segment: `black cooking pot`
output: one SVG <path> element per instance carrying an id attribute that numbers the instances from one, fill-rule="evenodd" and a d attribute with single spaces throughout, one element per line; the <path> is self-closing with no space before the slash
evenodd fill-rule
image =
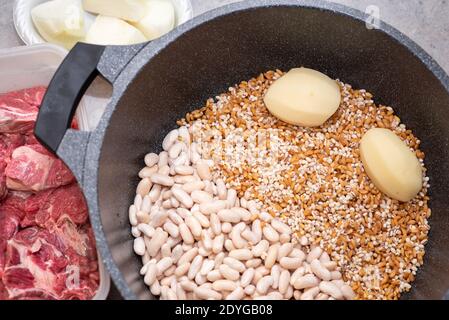
<path id="1" fill-rule="evenodd" d="M 139 274 L 141 261 L 133 252 L 127 210 L 134 197 L 138 181 L 137 174 L 143 163 L 143 156 L 150 151 L 159 152 L 163 136 L 176 125 L 176 120 L 189 111 L 203 105 L 207 98 L 227 90 L 229 86 L 268 70 L 277 68 L 285 70 L 299 66 L 314 68 L 359 88 L 366 88 L 374 94 L 377 102 L 392 105 L 405 124 L 422 140 L 431 187 L 430 191 L 432 212 L 430 237 L 427 245 L 424 265 L 419 271 L 408 298 L 442 298 L 449 287 L 449 187 L 447 181 L 449 174 L 449 78 L 433 59 L 403 34 L 381 22 L 378 30 L 366 28 L 364 13 L 339 5 L 318 1 L 246 1 L 220 8 L 193 19 L 162 38 L 150 43 L 128 47 L 104 47 L 79 44 L 71 51 L 51 82 L 40 111 L 35 131 L 38 138 L 50 149 L 59 155 L 73 170 L 84 190 L 89 207 L 98 247 L 113 280 L 124 298 L 130 299 L 151 297 Z M 101 74 L 113 84 L 113 96 L 97 128 L 91 133 L 68 130 L 78 101 L 94 77 Z"/>

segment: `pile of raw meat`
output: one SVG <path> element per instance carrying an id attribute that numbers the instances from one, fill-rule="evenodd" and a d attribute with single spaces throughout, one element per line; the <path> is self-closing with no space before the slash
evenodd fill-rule
<path id="1" fill-rule="evenodd" d="M 45 91 L 43 86 L 0 95 L 0 300 L 9 299 L 91 299 L 96 293 L 99 282 L 98 263 L 94 240 L 88 217 L 88 211 L 83 195 L 72 174 L 62 161 L 56 158 L 38 143 L 33 134 L 33 130 L 39 107 Z"/>

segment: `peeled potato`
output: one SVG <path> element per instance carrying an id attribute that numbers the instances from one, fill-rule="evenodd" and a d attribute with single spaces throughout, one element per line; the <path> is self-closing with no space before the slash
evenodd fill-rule
<path id="1" fill-rule="evenodd" d="M 322 73 L 308 68 L 294 68 L 273 83 L 268 90 L 265 96 L 264 101 L 269 111 L 278 118 L 288 123 L 307 127 L 320 126 L 335 113 L 339 106 L 341 98 L 340 89 L 336 81 Z"/>
<path id="2" fill-rule="evenodd" d="M 141 31 L 145 35 L 148 40 L 153 40 L 160 37 L 165 34 L 172 30 L 175 26 L 175 10 L 173 4 L 169 1 L 150 0 L 146 4 L 146 13 L 142 19 L 135 23 L 132 24 Z"/>
<path id="3" fill-rule="evenodd" d="M 55 0 L 51 1 L 45 2 L 33 8 L 31 12 L 31 17 L 34 24 L 39 33 L 46 41 L 64 46 L 68 49 L 71 49 L 75 44 L 77 42 L 82 40 L 86 33 L 84 19 L 84 13 L 78 0 Z"/>
<path id="4" fill-rule="evenodd" d="M 137 28 L 122 20 L 117 18 L 99 15 L 87 33 L 85 42 L 94 44 L 105 45 L 130 45 L 147 41 L 145 37 Z"/>
<path id="5" fill-rule="evenodd" d="M 145 5 L 148 0 L 83 0 L 83 7 L 86 11 L 97 14 L 107 16 L 114 17 L 125 20 L 129 21 L 136 22 L 143 18 L 145 10 Z"/>
<path id="6" fill-rule="evenodd" d="M 422 188 L 422 167 L 417 157 L 401 139 L 392 131 L 388 129 L 374 128 L 367 131 L 362 138 L 360 144 L 360 152 L 362 161 L 366 172 L 376 187 L 391 198 L 405 202 L 414 198 Z"/>

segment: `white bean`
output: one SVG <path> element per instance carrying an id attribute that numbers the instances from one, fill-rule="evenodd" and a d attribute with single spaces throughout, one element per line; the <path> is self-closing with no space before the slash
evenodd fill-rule
<path id="1" fill-rule="evenodd" d="M 242 271 L 243 273 L 246 269 L 245 264 L 238 260 L 234 258 L 230 257 L 225 257 L 223 261 L 223 263 L 227 265 L 241 273 Z"/>
<path id="2" fill-rule="evenodd" d="M 200 211 L 204 214 L 209 215 L 212 213 L 216 213 L 225 208 L 226 206 L 226 202 L 222 200 L 215 200 L 213 201 L 200 204 Z"/>
<path id="3" fill-rule="evenodd" d="M 154 173 L 150 178 L 151 182 L 157 184 L 164 186 L 170 187 L 173 186 L 174 182 L 173 178 L 167 175 L 165 175 L 158 173 Z"/>
<path id="4" fill-rule="evenodd" d="M 334 271 L 337 267 L 337 263 L 334 261 L 331 261 L 327 262 L 323 262 L 321 263 L 323 267 L 324 267 L 330 271 Z"/>
<path id="5" fill-rule="evenodd" d="M 161 293 L 161 288 L 160 284 L 158 280 L 157 281 L 156 279 L 150 287 L 150 292 L 154 295 L 160 295 Z"/>
<path id="6" fill-rule="evenodd" d="M 179 231 L 181 236 L 183 240 L 186 244 L 193 244 L 194 242 L 194 238 L 188 226 L 184 223 L 183 223 L 179 225 Z"/>
<path id="7" fill-rule="evenodd" d="M 220 234 L 213 239 L 212 250 L 215 253 L 219 253 L 223 250 L 223 246 L 225 241 L 225 238 L 223 234 Z"/>
<path id="8" fill-rule="evenodd" d="M 292 258 L 299 258 L 304 261 L 306 257 L 305 253 L 300 249 L 298 248 L 293 248 L 289 254 L 288 256 Z"/>
<path id="9" fill-rule="evenodd" d="M 166 165 L 162 167 L 159 167 L 159 169 L 157 173 L 161 175 L 166 176 L 170 174 L 170 167 L 167 165 Z"/>
<path id="10" fill-rule="evenodd" d="M 184 222 L 184 220 L 177 214 L 175 210 L 168 210 L 167 212 L 170 220 L 177 225 L 178 225 Z"/>
<path id="11" fill-rule="evenodd" d="M 281 235 L 280 233 L 279 240 L 281 244 L 282 244 L 290 242 L 291 238 L 289 234 L 282 233 Z"/>
<path id="12" fill-rule="evenodd" d="M 148 194 L 144 196 L 141 207 L 141 211 L 143 211 L 149 213 L 151 208 L 151 200 Z"/>
<path id="13" fill-rule="evenodd" d="M 166 221 L 163 226 L 163 228 L 171 237 L 176 238 L 179 236 L 179 230 L 177 226 L 173 223 L 170 221 Z"/>
<path id="14" fill-rule="evenodd" d="M 248 229 L 245 229 L 241 234 L 242 238 L 243 238 L 249 242 L 250 244 L 255 245 L 257 242 L 257 238 L 253 233 L 253 232 Z"/>
<path id="15" fill-rule="evenodd" d="M 217 280 L 222 279 L 222 276 L 219 270 L 211 270 L 206 276 L 208 281 L 213 282 Z"/>
<path id="16" fill-rule="evenodd" d="M 202 275 L 198 272 L 195 277 L 195 283 L 199 285 L 199 286 L 204 284 L 208 281 L 207 280 L 206 276 Z"/>
<path id="17" fill-rule="evenodd" d="M 289 226 L 278 219 L 273 219 L 271 222 L 271 226 L 278 232 L 281 234 L 290 234 L 291 232 L 291 230 Z"/>
<path id="18" fill-rule="evenodd" d="M 241 237 L 241 233 L 246 227 L 245 223 L 243 222 L 242 222 L 238 224 L 234 226 L 234 227 L 229 235 L 229 236 L 231 239 L 235 248 L 240 249 L 244 248 L 247 244 L 247 241 L 245 240 Z"/>
<path id="19" fill-rule="evenodd" d="M 273 283 L 273 279 L 272 276 L 264 276 L 257 282 L 256 289 L 258 293 L 262 295 L 267 293 L 267 292 L 269 288 Z"/>
<path id="20" fill-rule="evenodd" d="M 293 244 L 289 242 L 290 243 L 285 243 L 281 245 L 279 249 L 278 254 L 277 260 L 279 261 L 282 258 L 288 256 L 293 249 Z"/>
<path id="21" fill-rule="evenodd" d="M 270 225 L 266 224 L 264 228 L 263 226 L 263 234 L 266 239 L 271 242 L 278 242 L 279 240 L 279 235 L 277 231 Z"/>
<path id="22" fill-rule="evenodd" d="M 234 189 L 228 189 L 227 191 L 227 195 L 226 199 L 227 203 L 227 208 L 230 208 L 235 206 L 237 207 L 236 203 L 238 199 L 237 196 L 237 191 Z"/>
<path id="23" fill-rule="evenodd" d="M 173 262 L 171 258 L 172 257 L 164 257 L 156 264 L 157 268 L 157 275 L 160 275 L 166 270 L 170 267 L 172 266 Z"/>
<path id="24" fill-rule="evenodd" d="M 256 245 L 252 248 L 252 252 L 255 257 L 259 257 L 263 255 L 262 254 L 267 252 L 269 247 L 269 243 L 266 239 L 262 240 Z"/>
<path id="25" fill-rule="evenodd" d="M 179 300 L 186 300 L 187 298 L 186 294 L 184 290 L 185 289 L 182 289 L 181 285 L 178 283 L 176 286 L 176 295 Z"/>
<path id="26" fill-rule="evenodd" d="M 297 279 L 296 280 L 293 285 L 295 289 L 304 289 L 317 286 L 320 284 L 320 280 L 315 276 L 311 274 L 307 274 Z"/>
<path id="27" fill-rule="evenodd" d="M 209 289 L 202 287 L 198 287 L 194 289 L 194 292 L 198 298 L 206 300 L 208 299 L 219 300 L 222 298 L 222 295 L 219 293 L 211 289 Z"/>
<path id="28" fill-rule="evenodd" d="M 355 298 L 356 295 L 355 294 L 353 290 L 349 285 L 345 284 L 340 287 L 341 292 L 343 295 L 347 300 L 351 300 Z"/>
<path id="29" fill-rule="evenodd" d="M 212 283 L 212 288 L 217 291 L 219 292 L 224 291 L 234 291 L 238 286 L 236 282 L 229 280 L 223 279 L 219 279 L 221 280 L 216 280 L 216 281 Z"/>
<path id="30" fill-rule="evenodd" d="M 171 257 L 171 248 L 169 244 L 167 243 L 166 243 L 162 245 L 160 251 L 161 249 L 161 253 L 162 257 Z"/>
<path id="31" fill-rule="evenodd" d="M 229 256 L 238 260 L 248 260 L 252 258 L 253 256 L 252 252 L 248 249 L 236 249 L 229 252 Z"/>
<path id="32" fill-rule="evenodd" d="M 189 183 L 191 183 L 197 181 L 197 178 L 192 175 L 175 175 L 173 178 L 174 182 L 177 184 L 183 185 Z"/>
<path id="33" fill-rule="evenodd" d="M 213 197 L 207 192 L 200 190 L 193 190 L 191 193 L 191 197 L 194 202 L 199 204 L 213 201 Z"/>
<path id="34" fill-rule="evenodd" d="M 210 226 L 215 235 L 217 235 L 221 234 L 221 224 L 220 220 L 216 214 L 214 213 L 213 212 L 210 216 Z"/>
<path id="35" fill-rule="evenodd" d="M 143 178 L 139 183 L 136 190 L 136 193 L 141 195 L 141 197 L 143 197 L 148 194 L 152 186 L 152 183 L 149 178 Z"/>
<path id="36" fill-rule="evenodd" d="M 184 252 L 181 245 L 177 244 L 172 250 L 172 254 L 171 256 L 175 264 L 176 263 L 177 263 L 181 257 L 184 253 Z"/>
<path id="37" fill-rule="evenodd" d="M 319 289 L 324 293 L 338 300 L 343 299 L 343 295 L 339 288 L 334 283 L 327 281 L 321 281 L 319 285 Z"/>
<path id="38" fill-rule="evenodd" d="M 175 130 L 170 131 L 165 137 L 162 143 L 162 146 L 163 150 L 168 151 L 173 144 L 177 141 L 179 134 L 179 133 L 178 129 L 173 129 Z"/>
<path id="39" fill-rule="evenodd" d="M 178 266 L 174 272 L 175 276 L 180 277 L 186 274 L 190 268 L 190 263 L 188 262 Z"/>
<path id="40" fill-rule="evenodd" d="M 279 292 L 284 295 L 286 293 L 290 283 L 290 272 L 286 270 L 282 270 L 282 271 L 279 277 L 279 282 L 278 289 L 279 287 Z"/>
<path id="41" fill-rule="evenodd" d="M 176 142 L 170 147 L 168 151 L 168 155 L 171 159 L 175 159 L 180 155 L 181 151 L 185 148 L 185 144 L 181 142 Z"/>
<path id="42" fill-rule="evenodd" d="M 186 291 L 194 291 L 195 288 L 197 288 L 197 286 L 194 282 L 187 279 L 180 282 L 181 287 Z"/>
<path id="43" fill-rule="evenodd" d="M 205 185 L 203 181 L 197 180 L 199 181 L 196 181 L 188 182 L 182 185 L 182 189 L 188 193 L 191 193 L 196 190 L 200 190 L 204 189 Z"/>
<path id="44" fill-rule="evenodd" d="M 214 260 L 206 259 L 203 262 L 202 266 L 200 270 L 200 274 L 204 275 L 205 276 L 214 269 L 215 265 L 215 264 Z"/>
<path id="45" fill-rule="evenodd" d="M 157 201 L 159 198 L 161 193 L 161 189 L 162 189 L 161 185 L 157 184 L 154 184 L 148 195 L 150 199 L 153 203 Z"/>
<path id="46" fill-rule="evenodd" d="M 240 222 L 241 218 L 239 214 L 239 213 L 229 209 L 223 209 L 217 212 L 219 213 L 217 214 L 219 218 L 222 222 L 236 223 Z"/>
<path id="47" fill-rule="evenodd" d="M 137 226 L 138 224 L 137 215 L 137 209 L 135 205 L 134 204 L 130 206 L 129 209 L 128 214 L 129 212 L 129 221 L 132 226 Z"/>
<path id="48" fill-rule="evenodd" d="M 253 285 L 249 285 L 245 287 L 244 290 L 245 294 L 249 295 L 250 296 L 254 294 L 256 290 L 256 287 Z"/>
<path id="49" fill-rule="evenodd" d="M 196 238 L 199 238 L 201 235 L 202 231 L 202 227 L 199 221 L 193 216 L 187 216 L 185 220 L 185 224 L 187 225 L 190 230 L 192 235 Z"/>
<path id="50" fill-rule="evenodd" d="M 317 295 L 320 291 L 319 287 L 313 287 L 304 291 L 302 295 L 300 296 L 300 300 L 313 300 Z"/>
<path id="51" fill-rule="evenodd" d="M 153 284 L 156 280 L 158 270 L 157 269 L 157 265 L 154 263 L 149 263 L 144 277 L 144 283 L 149 286 L 152 286 Z"/>
<path id="52" fill-rule="evenodd" d="M 195 257 L 192 262 L 187 275 L 190 280 L 194 279 L 198 272 L 199 272 L 202 265 L 203 257 L 200 255 L 199 255 Z"/>
<path id="53" fill-rule="evenodd" d="M 145 254 L 145 243 L 143 237 L 139 237 L 134 239 L 133 248 L 134 248 L 134 252 L 139 255 L 142 256 Z"/>
<path id="54" fill-rule="evenodd" d="M 242 287 L 237 287 L 236 289 L 229 294 L 226 298 L 226 300 L 241 300 L 244 296 L 244 291 Z"/>
<path id="55" fill-rule="evenodd" d="M 279 285 L 279 280 L 281 272 L 281 268 L 277 264 L 273 266 L 271 270 L 271 275 L 273 279 L 272 289 L 277 289 Z"/>
<path id="56" fill-rule="evenodd" d="M 144 160 L 145 163 L 147 167 L 153 167 L 157 164 L 159 160 L 159 156 L 157 154 L 153 153 L 149 153 L 145 155 Z"/>
<path id="57" fill-rule="evenodd" d="M 202 180 L 211 180 L 212 177 L 210 171 L 209 166 L 206 161 L 202 160 L 201 160 L 197 162 L 196 165 L 197 172 L 199 176 Z"/>
<path id="58" fill-rule="evenodd" d="M 180 217 L 184 219 L 191 214 L 190 211 L 185 208 L 180 207 L 176 209 L 177 214 L 178 213 Z"/>
<path id="59" fill-rule="evenodd" d="M 342 279 L 342 274 L 338 271 L 332 271 L 331 273 L 330 271 L 331 277 L 331 279 L 334 280 L 338 280 Z M 325 270 L 327 270 L 326 268 Z"/>
<path id="60" fill-rule="evenodd" d="M 262 230 L 261 223 L 259 219 L 257 219 L 253 221 L 252 226 L 252 231 L 255 236 L 256 236 L 258 241 L 260 241 L 262 238 Z"/>
<path id="61" fill-rule="evenodd" d="M 245 266 L 248 268 L 255 268 L 259 267 L 262 263 L 262 260 L 257 258 L 256 259 L 252 259 L 248 260 L 245 262 Z"/>
<path id="62" fill-rule="evenodd" d="M 273 266 L 276 260 L 278 254 L 279 244 L 274 244 L 269 247 L 266 258 L 265 259 L 265 267 L 269 269 Z"/>
<path id="63" fill-rule="evenodd" d="M 322 249 L 319 247 L 317 247 L 313 248 L 307 256 L 306 262 L 310 263 L 314 260 L 319 258 L 320 257 L 322 253 Z"/>
<path id="64" fill-rule="evenodd" d="M 221 227 L 222 232 L 226 234 L 230 233 L 232 230 L 232 225 L 230 223 L 226 222 L 222 224 Z"/>
<path id="65" fill-rule="evenodd" d="M 163 225 L 167 219 L 168 217 L 168 212 L 163 209 L 159 211 L 149 216 L 149 217 L 151 221 L 149 221 L 152 226 L 154 227 L 158 227 Z"/>
<path id="66" fill-rule="evenodd" d="M 208 250 L 212 250 L 213 246 L 213 240 L 212 238 L 206 230 L 204 230 L 202 234 L 202 243 L 205 249 Z"/>
<path id="67" fill-rule="evenodd" d="M 179 135 L 180 140 L 189 145 L 191 141 L 190 136 L 189 130 L 184 126 L 183 126 L 178 129 Z"/>
<path id="68" fill-rule="evenodd" d="M 225 253 L 223 252 L 219 252 L 221 253 L 216 254 L 214 262 L 215 262 L 215 266 L 217 266 L 221 265 L 225 257 Z"/>
<path id="69" fill-rule="evenodd" d="M 240 276 L 239 272 L 234 269 L 233 269 L 227 265 L 223 264 L 219 266 L 219 270 L 222 276 L 226 279 L 234 281 L 238 280 Z"/>
<path id="70" fill-rule="evenodd" d="M 195 172 L 194 171 L 193 167 L 184 165 L 180 165 L 178 166 L 174 166 L 174 170 L 176 174 L 183 175 L 191 175 Z"/>
<path id="71" fill-rule="evenodd" d="M 295 270 L 300 267 L 303 261 L 304 260 L 300 258 L 282 257 L 279 262 L 281 266 L 285 269 L 291 270 Z"/>
<path id="72" fill-rule="evenodd" d="M 218 198 L 221 200 L 226 200 L 227 198 L 227 189 L 225 184 L 223 180 L 221 179 L 217 179 L 216 183 L 218 195 Z"/>
<path id="73" fill-rule="evenodd" d="M 156 256 L 157 253 L 163 244 L 167 241 L 168 235 L 167 233 L 160 228 L 157 228 L 151 240 L 150 241 L 148 249 L 147 247 L 148 252 L 152 257 Z"/>

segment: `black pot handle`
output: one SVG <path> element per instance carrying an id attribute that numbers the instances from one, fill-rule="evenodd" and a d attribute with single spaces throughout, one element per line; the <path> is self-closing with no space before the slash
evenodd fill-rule
<path id="1" fill-rule="evenodd" d="M 34 133 L 38 140 L 52 152 L 58 155 L 70 168 L 80 184 L 83 185 L 83 177 L 85 157 L 90 136 L 90 132 L 77 131 L 70 128 L 76 109 L 82 97 L 97 75 L 101 75 L 113 85 L 118 76 L 129 62 L 147 43 L 143 43 L 129 46 L 101 46 L 83 43 L 78 43 L 68 54 L 65 59 L 59 67 L 49 85 L 40 108 L 35 127 Z"/>
<path id="2" fill-rule="evenodd" d="M 93 45 L 82 43 L 78 43 L 68 54 L 63 62 L 57 70 L 49 85 L 41 105 L 34 131 L 35 135 L 39 141 L 51 151 L 56 154 L 63 139 L 72 122 L 77 106 L 85 92 L 98 74 L 97 66 L 105 49 L 104 46 Z"/>

